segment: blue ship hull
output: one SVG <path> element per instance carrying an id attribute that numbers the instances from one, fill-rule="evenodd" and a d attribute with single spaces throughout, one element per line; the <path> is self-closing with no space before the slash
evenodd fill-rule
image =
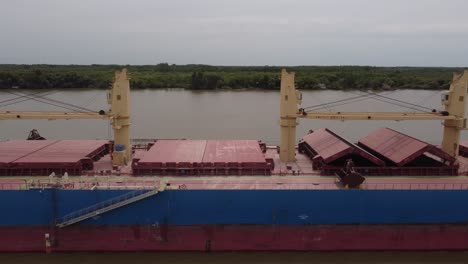
<path id="1" fill-rule="evenodd" d="M 62 228 L 56 227 L 56 220 L 72 212 L 129 192 L 131 190 L 85 190 L 35 189 L 31 190 L 10 190 L 0 191 L 1 204 L 0 234 L 11 239 L 4 239 L 0 246 L 1 251 L 42 251 L 46 250 L 65 251 L 180 250 L 432 250 L 468 249 L 468 190 L 167 190 L 142 200 Z"/>

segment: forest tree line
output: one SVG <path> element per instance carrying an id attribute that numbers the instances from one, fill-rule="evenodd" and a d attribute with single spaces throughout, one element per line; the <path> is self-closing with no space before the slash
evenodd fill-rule
<path id="1" fill-rule="evenodd" d="M 199 65 L 178 65 L 161 63 L 156 65 L 12 65 L 6 64 L 0 65 L 0 89 L 15 88 L 27 88 L 31 89 L 52 88 L 56 89 L 69 88 L 107 88 L 111 82 L 115 70 L 127 68 L 131 77 L 131 85 L 132 89 L 161 88 L 211 89 L 280 89 L 280 72 L 283 67 L 279 66 L 221 66 Z M 300 89 L 306 90 L 319 89 L 333 89 L 337 90 L 356 89 L 448 89 L 453 72 L 461 70 L 460 68 L 432 67 L 382 67 L 360 66 L 295 66 L 283 68 L 296 72 L 296 86 Z"/>

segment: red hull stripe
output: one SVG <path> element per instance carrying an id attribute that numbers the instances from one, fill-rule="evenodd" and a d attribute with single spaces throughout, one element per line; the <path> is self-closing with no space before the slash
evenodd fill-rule
<path id="1" fill-rule="evenodd" d="M 224 225 L 195 226 L 109 226 L 105 227 L 87 226 L 72 226 L 61 229 L 53 229 L 46 227 L 7 227 L 0 228 L 0 252 L 47 252 L 49 243 L 51 252 L 96 251 L 310 251 L 373 250 L 468 250 L 468 225 L 368 225 L 364 226 L 350 225 L 321 226 L 321 225 L 296 226 Z M 49 242 L 44 238 L 49 234 Z"/>

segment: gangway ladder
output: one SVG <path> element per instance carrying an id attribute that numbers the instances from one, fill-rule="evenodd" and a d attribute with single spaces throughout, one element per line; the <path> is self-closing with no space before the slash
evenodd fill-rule
<path id="1" fill-rule="evenodd" d="M 161 184 L 159 188 L 155 189 L 147 190 L 135 190 L 102 202 L 96 204 L 73 212 L 62 217 L 56 220 L 56 226 L 60 228 L 66 227 L 85 220 L 99 215 L 118 208 L 128 205 L 147 198 L 155 195 L 164 190 L 165 184 Z"/>

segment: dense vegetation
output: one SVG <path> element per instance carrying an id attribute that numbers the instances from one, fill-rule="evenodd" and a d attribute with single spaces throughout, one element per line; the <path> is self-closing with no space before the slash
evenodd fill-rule
<path id="1" fill-rule="evenodd" d="M 114 70 L 126 67 L 131 74 L 131 88 L 179 88 L 196 89 L 243 88 L 279 89 L 281 66 L 220 66 L 198 65 L 170 65 L 166 63 L 156 65 L 143 65 L 139 66 L 129 65 L 0 65 L 0 88 L 10 88 L 14 87 L 23 88 L 107 88 L 112 79 Z M 297 87 L 301 89 L 382 89 L 395 88 L 428 89 L 447 89 L 453 72 L 461 69 L 456 68 L 404 67 L 339 66 L 297 66 L 285 68 L 296 72 Z"/>

